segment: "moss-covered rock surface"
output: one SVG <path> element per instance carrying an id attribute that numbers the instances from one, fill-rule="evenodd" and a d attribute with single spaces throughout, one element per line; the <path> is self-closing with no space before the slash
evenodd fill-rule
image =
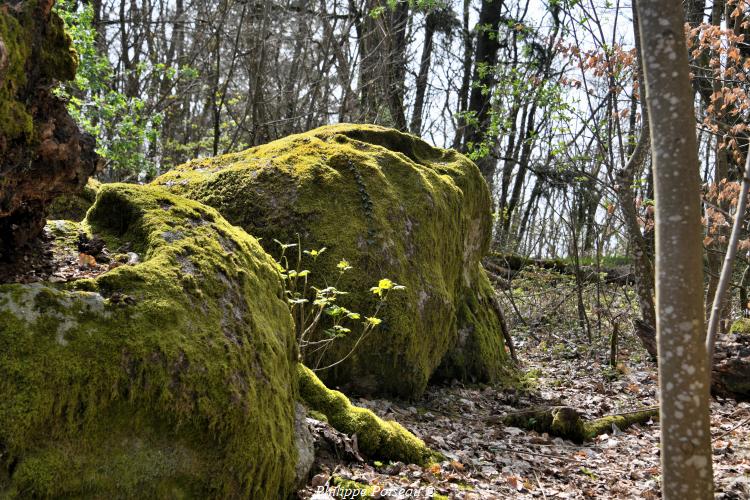
<path id="1" fill-rule="evenodd" d="M 0 295 L 0 498 L 283 498 L 293 488 L 296 454 L 293 436 L 296 391 L 295 350 L 292 319 L 282 296 L 282 286 L 273 262 L 252 237 L 226 222 L 215 210 L 152 187 L 104 185 L 82 226 L 66 225 L 71 232 L 82 228 L 103 238 L 110 249 L 137 253 L 138 263 L 116 267 L 93 278 L 57 284 L 1 285 Z"/>
<path id="2" fill-rule="evenodd" d="M 101 184 L 92 177 L 80 192 L 65 194 L 55 199 L 50 206 L 48 216 L 48 220 L 55 220 L 82 221 L 85 217 L 88 210 L 94 203 Z"/>
<path id="3" fill-rule="evenodd" d="M 738 334 L 750 334 L 750 319 L 746 318 L 741 318 L 733 322 L 730 329 L 731 333 Z"/>
<path id="4" fill-rule="evenodd" d="M 71 80 L 75 77 L 78 64 L 78 56 L 59 16 L 51 10 L 55 0 L 5 0 L 0 3 L 0 262 L 12 260 L 23 254 L 21 249 L 32 242 L 41 234 L 50 202 L 59 195 L 78 192 L 84 187 L 89 176 L 95 173 L 98 163 L 93 136 L 81 132 L 67 111 L 65 104 L 53 91 L 57 82 Z"/>
<path id="5" fill-rule="evenodd" d="M 346 124 L 324 127 L 238 153 L 189 162 L 158 178 L 154 183 L 217 208 L 227 219 L 257 237 L 268 251 L 279 255 L 275 239 L 285 243 L 300 241 L 305 249 L 329 248 L 314 264 L 308 262 L 311 283 L 320 287 L 337 279 L 336 263 L 346 258 L 355 269 L 343 276 L 337 287 L 350 293 L 341 304 L 366 316 L 374 310 L 376 299 L 369 290 L 382 277 L 406 286 L 406 290 L 390 296 L 380 315 L 383 322 L 346 361 L 318 374 L 327 384 L 365 393 L 376 392 L 411 397 L 420 395 L 433 375 L 482 382 L 499 381 L 507 372 L 508 361 L 498 319 L 491 306 L 492 290 L 479 262 L 489 246 L 491 220 L 489 191 L 476 165 L 455 151 L 435 148 L 411 135 L 376 126 Z M 326 350 L 323 359 L 306 357 L 307 364 L 323 366 L 345 357 L 356 338 L 356 334 Z"/>

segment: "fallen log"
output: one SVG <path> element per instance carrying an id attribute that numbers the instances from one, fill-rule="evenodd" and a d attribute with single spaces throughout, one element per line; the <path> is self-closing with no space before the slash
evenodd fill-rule
<path id="1" fill-rule="evenodd" d="M 732 327 L 732 333 L 719 337 L 716 342 L 712 372 L 711 393 L 715 396 L 734 399 L 738 401 L 750 401 L 750 333 L 743 333 L 736 325 Z M 634 320 L 634 332 L 654 362 L 657 361 L 656 333 L 651 326 L 639 320 Z"/>
<path id="2" fill-rule="evenodd" d="M 493 253 L 483 258 L 483 265 L 493 276 L 495 282 L 499 279 L 508 281 L 512 279 L 526 267 L 536 267 L 542 269 L 551 270 L 564 275 L 576 275 L 575 266 L 558 259 L 534 259 L 518 255 Z M 634 274 L 628 270 L 627 266 L 611 267 L 579 266 L 582 281 L 590 283 L 603 282 L 621 285 L 634 284 L 635 280 Z"/>
<path id="3" fill-rule="evenodd" d="M 330 425 L 337 430 L 351 436 L 356 434 L 358 451 L 373 459 L 400 461 L 422 465 L 441 460 L 442 456 L 426 446 L 424 442 L 395 421 L 385 421 L 376 416 L 372 411 L 354 406 L 344 394 L 326 387 L 310 369 L 299 363 L 297 369 L 299 380 L 299 395 L 303 403 L 311 410 L 323 415 Z"/>
<path id="4" fill-rule="evenodd" d="M 554 406 L 552 407 L 537 407 L 509 414 L 503 419 L 504 425 L 512 426 L 547 434 L 569 440 L 579 444 L 592 439 L 601 434 L 611 432 L 613 427 L 623 430 L 635 424 L 643 424 L 658 416 L 658 408 L 649 408 L 632 412 L 611 415 L 588 421 L 584 420 L 575 408 L 564 406 Z"/>

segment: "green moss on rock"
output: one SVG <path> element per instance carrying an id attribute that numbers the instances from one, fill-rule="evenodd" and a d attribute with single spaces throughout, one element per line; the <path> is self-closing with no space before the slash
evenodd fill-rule
<path id="1" fill-rule="evenodd" d="M 745 334 L 750 333 L 750 318 L 741 318 L 734 322 L 730 328 L 730 332 L 736 334 Z"/>
<path id="2" fill-rule="evenodd" d="M 85 217 L 88 210 L 94 203 L 101 184 L 94 179 L 90 179 L 81 192 L 66 194 L 55 199 L 51 204 L 49 208 L 48 219 L 55 220 L 82 221 Z"/>
<path id="3" fill-rule="evenodd" d="M 370 410 L 353 406 L 345 395 L 340 392 L 327 388 L 310 369 L 298 363 L 299 392 L 302 399 L 310 408 L 325 415 L 330 425 L 340 431 L 350 435 L 356 434 L 359 450 L 372 459 L 399 461 L 424 465 L 441 458 L 431 450 L 419 439 L 395 421 L 383 421 Z"/>
<path id="4" fill-rule="evenodd" d="M 309 409 L 308 411 L 308 415 L 309 417 L 322 422 L 329 423 L 326 415 L 320 412 L 315 410 Z"/>
<path id="5" fill-rule="evenodd" d="M 3 45 L 3 53 L 5 62 L 0 69 L 0 134 L 13 138 L 25 135 L 30 139 L 33 128 L 32 116 L 27 112 L 24 103 L 16 100 L 16 92 L 26 84 L 25 64 L 31 53 L 31 48 L 28 31 L 22 27 L 18 20 L 6 11 L 0 9 L 0 41 Z"/>
<path id="6" fill-rule="evenodd" d="M 26 91 L 27 79 L 27 71 L 33 71 L 35 75 L 41 75 L 41 79 L 49 83 L 55 80 L 65 81 L 74 79 L 78 64 L 78 56 L 73 48 L 71 39 L 65 31 L 62 19 L 53 12 L 44 21 L 37 1 L 27 1 L 18 9 L 11 12 L 8 8 L 0 8 L 0 62 L 5 62 L 0 67 L 0 136 L 4 136 L 9 140 L 23 137 L 27 140 L 35 139 L 32 112 L 22 93 Z M 43 22 L 45 27 L 39 27 Z M 34 67 L 28 68 L 31 63 Z"/>
<path id="7" fill-rule="evenodd" d="M 456 151 L 435 148 L 413 136 L 378 126 L 344 124 L 324 127 L 241 152 L 189 162 L 158 178 L 154 183 L 217 208 L 231 222 L 260 238 L 267 251 L 279 255 L 274 239 L 287 243 L 296 242 L 298 233 L 304 249 L 329 248 L 314 264 L 309 263 L 313 284 L 332 283 L 338 274 L 335 265 L 344 257 L 355 267 L 340 280 L 338 288 L 351 293 L 342 304 L 355 311 L 371 315 L 376 299 L 368 290 L 382 277 L 406 286 L 406 290 L 392 295 L 381 313 L 383 322 L 345 362 L 319 374 L 327 384 L 362 393 L 378 392 L 417 398 L 440 365 L 438 376 L 457 376 L 477 382 L 495 382 L 507 375 L 509 363 L 497 317 L 488 303 L 489 285 L 479 260 L 488 250 L 491 220 L 489 191 L 476 165 Z M 305 358 L 309 364 L 323 366 L 341 359 L 349 352 L 356 338 L 340 340 L 320 359 Z"/>
<path id="8" fill-rule="evenodd" d="M 457 312 L 458 340 L 455 346 L 449 351 L 433 377 L 437 379 L 455 379 L 471 381 L 498 381 L 498 374 L 505 374 L 503 381 L 511 385 L 518 385 L 517 374 L 508 369 L 509 360 L 504 350 L 498 350 L 498 336 L 502 330 L 493 303 L 495 292 L 482 268 L 478 267 L 471 279 L 473 286 L 463 289 L 463 301 L 461 301 Z"/>
<path id="9" fill-rule="evenodd" d="M 0 295 L 0 497 L 259 498 L 282 498 L 293 488 L 296 453 L 293 438 L 296 378 L 293 326 L 273 262 L 252 237 L 226 222 L 215 210 L 152 187 L 105 185 L 81 227 L 104 238 L 110 248 L 127 247 L 141 256 L 139 264 L 120 266 L 94 278 L 61 284 L 1 285 Z"/>

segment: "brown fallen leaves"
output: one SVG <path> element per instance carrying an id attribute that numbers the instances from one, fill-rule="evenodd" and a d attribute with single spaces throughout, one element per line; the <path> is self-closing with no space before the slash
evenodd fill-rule
<path id="1" fill-rule="evenodd" d="M 584 356 L 557 355 L 540 349 L 534 341 L 519 340 L 519 352 L 524 353 L 525 370 L 539 369 L 538 387 L 531 395 L 496 388 L 454 387 L 431 387 L 421 401 L 409 403 L 380 400 L 356 400 L 356 404 L 370 408 L 381 416 L 397 420 L 445 455 L 448 460 L 425 468 L 405 464 L 343 463 L 328 470 L 326 480 L 333 475 L 368 485 L 411 486 L 417 493 L 412 496 L 394 496 L 381 498 L 432 498 L 428 494 L 466 500 L 518 498 L 563 499 L 611 498 L 616 499 L 660 499 L 659 432 L 658 421 L 623 431 L 616 429 L 580 446 L 560 439 L 500 425 L 501 418 L 506 412 L 541 404 L 563 404 L 574 407 L 589 418 L 655 405 L 657 382 L 655 367 L 642 352 L 620 351 L 626 366 L 615 375 L 606 369 L 606 362 Z M 750 405 L 731 401 L 713 402 L 714 466 L 718 499 L 750 499 Z M 299 498 L 310 499 L 315 490 L 310 485 L 299 492 Z"/>

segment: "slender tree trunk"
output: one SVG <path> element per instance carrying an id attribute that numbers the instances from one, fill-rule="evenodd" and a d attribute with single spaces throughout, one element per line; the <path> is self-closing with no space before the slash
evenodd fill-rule
<path id="1" fill-rule="evenodd" d="M 217 29 L 215 36 L 215 71 L 213 76 L 212 89 L 212 110 L 213 132 L 213 145 L 212 149 L 214 157 L 218 154 L 220 135 L 220 119 L 221 110 L 219 104 L 220 100 L 219 93 L 219 89 L 221 70 L 221 32 Z"/>
<path id="2" fill-rule="evenodd" d="M 533 141 L 533 136 L 537 131 L 535 124 L 537 106 L 536 103 L 532 103 L 529 110 L 518 163 L 518 170 L 514 184 L 504 214 L 502 221 L 502 236 L 507 244 L 510 242 L 511 221 L 517 207 L 521 201 L 522 188 L 525 181 L 531 157 Z"/>
<path id="3" fill-rule="evenodd" d="M 636 291 L 641 312 L 641 323 L 636 322 L 637 333 L 641 330 L 646 330 L 637 336 L 641 339 L 644 332 L 647 338 L 656 330 L 656 315 L 654 301 L 654 274 L 651 248 L 647 239 L 640 230 L 636 209 L 635 196 L 633 188 L 636 172 L 642 171 L 648 158 L 648 151 L 650 147 L 650 130 L 647 107 L 643 98 L 644 89 L 643 72 L 643 63 L 641 59 L 641 44 L 638 14 L 635 3 L 632 8 L 633 14 L 633 25 L 638 62 L 637 72 L 635 80 L 641 90 L 641 108 L 642 124 L 641 136 L 635 146 L 627 163 L 617 174 L 616 191 L 633 257 L 633 269 L 636 280 Z M 634 119 L 636 106 L 631 113 Z"/>
<path id="4" fill-rule="evenodd" d="M 409 21 L 409 2 L 399 2 L 387 17 L 385 44 L 387 51 L 383 56 L 386 77 L 383 81 L 384 87 L 383 92 L 387 98 L 389 112 L 393 127 L 403 131 L 407 131 L 407 125 L 404 107 L 404 101 L 406 66 L 407 28 Z"/>
<path id="5" fill-rule="evenodd" d="M 483 140 L 491 118 L 492 95 L 495 81 L 493 69 L 497 62 L 497 56 L 500 45 L 498 37 L 498 28 L 504 3 L 504 0 L 483 0 L 480 9 L 474 68 L 474 74 L 472 78 L 473 87 L 470 93 L 468 112 L 473 115 L 474 124 L 466 127 L 464 145 L 466 149 L 471 144 L 480 144 Z M 493 189 L 496 161 L 492 155 L 488 155 L 476 162 L 493 193 Z"/>
<path id="6" fill-rule="evenodd" d="M 682 5 L 679 0 L 638 0 L 641 47 L 649 47 L 642 54 L 651 131 L 656 205 L 656 293 L 660 396 L 662 491 L 664 500 L 713 499 L 713 485 L 709 403 L 710 374 L 704 342 L 705 326 L 702 292 L 703 288 L 699 166 L 695 133 L 692 126 L 686 129 L 685 125 L 694 123 L 694 118 Z"/>
<path id="7" fill-rule="evenodd" d="M 470 19 L 470 12 L 471 0 L 463 0 L 462 30 L 463 44 L 464 48 L 463 61 L 462 82 L 458 94 L 458 106 L 459 118 L 453 144 L 453 149 L 460 149 L 462 144 L 466 126 L 466 121 L 461 115 L 466 112 L 468 105 L 468 101 L 471 79 L 473 44 L 473 36 L 469 27 Z"/>
<path id="8" fill-rule="evenodd" d="M 423 49 L 420 61 L 420 67 L 416 82 L 416 88 L 414 106 L 409 130 L 416 135 L 420 135 L 422 124 L 422 117 L 426 90 L 427 86 L 433 46 L 433 39 L 435 31 L 435 15 L 431 14 L 427 16 L 425 23 Z"/>
<path id="9" fill-rule="evenodd" d="M 378 31 L 377 21 L 369 13 L 377 6 L 377 0 L 365 0 L 363 7 L 364 13 L 358 10 L 354 0 L 349 0 L 351 10 L 356 19 L 355 26 L 359 43 L 358 48 L 360 61 L 359 66 L 358 83 L 359 105 L 358 119 L 364 122 L 371 123 L 377 122 L 381 104 L 379 93 L 379 83 L 381 76 L 378 72 L 379 53 L 378 49 L 381 41 Z"/>
<path id="10" fill-rule="evenodd" d="M 646 121 L 641 138 L 628 163 L 618 174 L 616 191 L 633 257 L 633 268 L 636 279 L 636 289 L 643 322 L 654 331 L 656 327 L 656 315 L 653 296 L 654 290 L 654 280 L 651 253 L 646 239 L 642 234 L 638 223 L 633 190 L 635 171 L 642 167 L 647 158 L 647 153 L 650 143 L 648 122 Z"/>

